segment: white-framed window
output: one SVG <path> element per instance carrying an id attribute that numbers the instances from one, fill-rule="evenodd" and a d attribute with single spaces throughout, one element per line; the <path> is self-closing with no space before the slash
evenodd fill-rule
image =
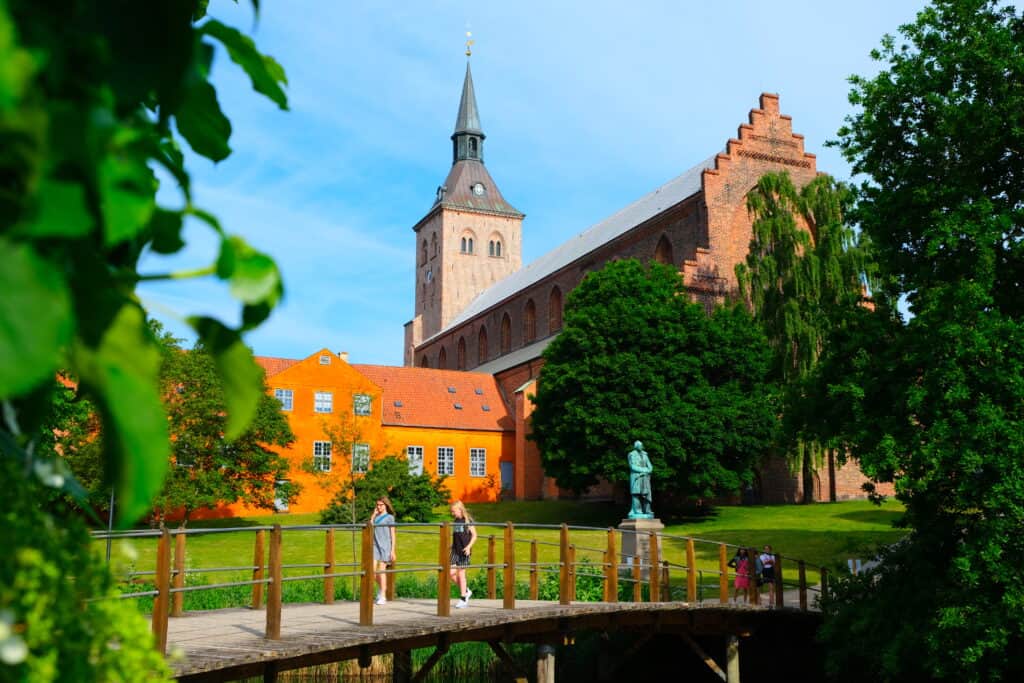
<path id="1" fill-rule="evenodd" d="M 293 407 L 293 390 L 289 389 L 284 389 L 276 388 L 274 394 L 276 399 L 280 402 L 282 411 L 292 411 Z"/>
<path id="2" fill-rule="evenodd" d="M 369 470 L 370 454 L 370 446 L 366 443 L 354 443 L 352 449 L 352 469 L 354 473 L 365 473 Z"/>
<path id="3" fill-rule="evenodd" d="M 329 355 L 321 355 L 319 358 L 319 364 L 322 365 L 330 365 L 331 363 L 331 359 Z"/>
<path id="4" fill-rule="evenodd" d="M 333 392 L 315 392 L 314 409 L 315 413 L 331 413 L 333 410 Z"/>
<path id="5" fill-rule="evenodd" d="M 353 414 L 360 416 L 368 416 L 372 414 L 372 397 L 367 394 L 354 394 L 353 399 Z"/>
<path id="6" fill-rule="evenodd" d="M 438 447 L 437 452 L 437 471 L 438 475 L 454 475 L 454 447 Z"/>
<path id="7" fill-rule="evenodd" d="M 315 471 L 327 472 L 331 472 L 331 465 L 332 445 L 330 441 L 313 441 L 313 467 Z"/>
<path id="8" fill-rule="evenodd" d="M 470 477 L 482 477 L 486 476 L 486 449 L 482 448 L 471 448 L 469 452 L 470 472 Z"/>
<path id="9" fill-rule="evenodd" d="M 409 472 L 411 475 L 418 476 L 423 474 L 423 446 L 407 446 L 406 450 Z"/>

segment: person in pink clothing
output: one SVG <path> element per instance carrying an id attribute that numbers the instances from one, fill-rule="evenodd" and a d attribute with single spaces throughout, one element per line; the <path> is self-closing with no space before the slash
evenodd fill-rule
<path id="1" fill-rule="evenodd" d="M 729 561 L 728 566 L 736 570 L 734 581 L 734 601 L 738 601 L 741 590 L 749 602 L 749 589 L 751 585 L 750 581 L 752 570 L 750 557 L 747 548 L 741 546 L 738 550 L 736 555 Z"/>

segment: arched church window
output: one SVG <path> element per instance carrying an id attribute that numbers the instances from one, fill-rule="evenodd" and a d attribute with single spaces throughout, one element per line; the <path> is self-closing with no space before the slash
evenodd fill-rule
<path id="1" fill-rule="evenodd" d="M 468 237 L 468 249 L 467 253 L 472 254 L 474 251 L 474 245 L 473 243 L 474 241 L 472 237 Z"/>
<path id="2" fill-rule="evenodd" d="M 536 307 L 532 298 L 527 301 L 524 310 L 523 328 L 524 344 L 532 343 L 536 338 Z"/>
<path id="3" fill-rule="evenodd" d="M 469 140 L 469 158 L 477 158 L 478 154 L 478 142 L 476 138 L 470 137 Z"/>
<path id="4" fill-rule="evenodd" d="M 457 346 L 457 370 L 466 370 L 466 345 L 464 337 L 460 337 Z"/>
<path id="5" fill-rule="evenodd" d="M 447 369 L 447 355 L 446 350 L 443 346 L 439 351 L 438 362 L 438 369 Z"/>
<path id="6" fill-rule="evenodd" d="M 655 261 L 663 264 L 670 265 L 674 265 L 673 251 L 672 246 L 666 235 L 662 235 L 656 247 L 654 257 Z"/>
<path id="7" fill-rule="evenodd" d="M 559 331 L 562 326 L 562 292 L 556 285 L 552 290 L 549 296 L 548 313 L 548 321 L 549 333 L 553 333 Z"/>
<path id="8" fill-rule="evenodd" d="M 511 325 L 510 318 L 507 312 L 503 316 L 500 329 L 500 353 L 505 354 L 509 353 L 511 349 Z"/>
<path id="9" fill-rule="evenodd" d="M 495 243 L 492 239 L 490 242 L 489 240 L 488 251 L 488 255 L 493 257 L 495 254 Z"/>
<path id="10" fill-rule="evenodd" d="M 467 248 L 467 239 L 468 238 L 464 237 L 461 240 L 461 253 L 468 253 Z"/>
<path id="11" fill-rule="evenodd" d="M 502 246 L 500 241 L 496 241 L 495 244 L 495 256 L 497 257 L 501 257 L 502 253 Z"/>
<path id="12" fill-rule="evenodd" d="M 480 329 L 478 337 L 478 364 L 482 364 L 486 362 L 489 356 L 487 335 L 486 328 L 482 326 Z"/>
<path id="13" fill-rule="evenodd" d="M 420 360 L 419 366 L 425 368 L 429 368 L 429 360 L 427 356 L 423 355 Z"/>

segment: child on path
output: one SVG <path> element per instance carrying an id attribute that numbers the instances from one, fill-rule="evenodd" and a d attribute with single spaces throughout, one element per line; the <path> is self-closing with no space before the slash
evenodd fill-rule
<path id="1" fill-rule="evenodd" d="M 728 562 L 728 566 L 736 569 L 734 581 L 734 593 L 733 600 L 738 602 L 741 590 L 746 597 L 749 603 L 749 591 L 750 585 L 751 564 L 747 548 L 742 547 L 737 550 L 737 554 Z"/>
<path id="2" fill-rule="evenodd" d="M 477 533 L 474 527 L 472 518 L 461 501 L 456 501 L 449 506 L 454 522 L 452 526 L 452 540 L 450 554 L 450 575 L 452 580 L 458 583 L 461 598 L 456 605 L 457 609 L 467 608 L 472 591 L 468 589 L 466 577 L 466 569 L 470 564 L 471 549 L 477 538 Z"/>
<path id="3" fill-rule="evenodd" d="M 775 606 L 775 558 L 770 545 L 764 545 L 764 551 L 759 558 L 761 566 L 761 576 L 763 583 L 768 586 L 769 600 L 769 606 Z"/>
<path id="4" fill-rule="evenodd" d="M 396 535 L 394 509 L 392 503 L 386 495 L 376 500 L 372 521 L 374 528 L 373 540 L 374 550 L 374 557 L 378 587 L 378 592 L 374 603 L 383 606 L 386 602 L 388 576 L 385 572 L 389 564 L 393 564 L 396 559 Z"/>

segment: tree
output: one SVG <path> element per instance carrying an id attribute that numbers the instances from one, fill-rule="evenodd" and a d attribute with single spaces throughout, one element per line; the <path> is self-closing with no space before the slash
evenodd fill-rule
<path id="1" fill-rule="evenodd" d="M 796 427 L 779 432 L 785 442 L 781 445 L 795 460 L 802 473 L 805 503 L 810 500 L 814 469 L 820 465 L 822 446 L 800 430 L 799 419 L 792 419 L 806 380 L 815 367 L 839 313 L 862 302 L 868 265 L 864 247 L 844 220 L 852 201 L 851 189 L 827 176 L 819 176 L 797 191 L 787 172 L 763 175 L 748 196 L 748 209 L 753 218 L 751 247 L 744 263 L 735 266 L 741 297 L 764 329 L 773 351 L 773 377 L 785 387 L 787 425 Z"/>
<path id="2" fill-rule="evenodd" d="M 771 443 L 777 422 L 774 395 L 766 380 L 771 356 L 764 335 L 740 306 L 719 307 L 709 315 L 687 297 L 677 272 L 656 262 L 646 267 L 633 259 L 610 262 L 602 270 L 588 274 L 566 301 L 564 329 L 545 351 L 532 420 L 532 437 L 539 446 L 545 470 L 563 487 L 578 491 L 600 480 L 625 481 L 629 478 L 626 456 L 634 440 L 640 439 L 651 456 L 655 491 L 686 497 L 705 497 L 739 490 L 752 480 L 754 463 Z"/>
<path id="3" fill-rule="evenodd" d="M 187 319 L 212 355 L 227 388 L 225 437 L 240 436 L 257 410 L 262 392 L 261 375 L 240 335 L 264 321 L 284 293 L 275 262 L 223 228 L 211 213 L 194 204 L 182 143 L 215 162 L 229 155 L 230 122 L 221 110 L 210 76 L 214 53 L 221 48 L 246 72 L 255 88 L 285 110 L 284 70 L 237 30 L 205 16 L 207 0 L 93 1 L 0 0 L 0 291 L 0 468 L 8 494 L 0 537 L 7 559 L 0 570 L 0 621 L 4 621 L 4 674 L 19 680 L 160 680 L 168 671 L 145 637 L 145 624 L 132 608 L 104 599 L 110 590 L 109 573 L 89 551 L 87 530 L 49 489 L 81 497 L 84 493 L 54 449 L 36 448 L 53 436 L 55 377 L 60 369 L 69 373 L 94 405 L 103 427 L 103 480 L 117 488 L 120 524 L 127 527 L 148 510 L 163 481 L 170 453 L 166 416 L 159 394 L 160 353 L 134 290 L 139 282 L 210 276 L 223 280 L 241 305 L 241 324 L 232 327 L 210 317 L 194 316 Z M 142 253 L 173 254 L 185 247 L 182 229 L 185 221 L 198 221 L 213 230 L 221 246 L 207 268 L 175 273 L 139 272 Z M 158 206 L 155 167 L 163 168 L 178 185 L 180 204 Z"/>
<path id="4" fill-rule="evenodd" d="M 240 436 L 231 441 L 225 440 L 226 419 L 223 388 L 216 371 L 214 358 L 200 342 L 190 351 L 183 351 L 172 336 L 159 336 L 163 346 L 164 360 L 161 371 L 161 388 L 168 411 L 169 429 L 172 440 L 172 465 L 155 502 L 156 514 L 161 524 L 167 514 L 182 511 L 181 527 L 186 525 L 192 512 L 200 508 L 228 504 L 243 500 L 250 506 L 271 510 L 275 510 L 275 498 L 291 502 L 298 494 L 298 485 L 288 481 L 289 462 L 270 447 L 286 447 L 294 441 L 294 436 L 277 400 L 264 391 L 252 423 Z"/>
<path id="5" fill-rule="evenodd" d="M 369 519 L 374 510 L 375 501 L 382 496 L 388 496 L 393 503 L 397 522 L 427 522 L 433 520 L 433 508 L 447 503 L 450 495 L 444 483 L 444 477 L 434 478 L 427 472 L 420 474 L 411 474 L 407 460 L 399 456 L 387 456 L 373 461 L 372 466 L 367 473 L 347 484 L 336 494 L 331 503 L 321 514 L 321 524 L 348 524 L 352 518 L 363 521 Z"/>
<path id="6" fill-rule="evenodd" d="M 883 680 L 1019 680 L 1024 673 L 1024 534 L 1024 430 L 1024 294 L 1021 290 L 1024 257 L 1024 20 L 1017 10 L 989 0 L 937 0 L 901 29 L 901 40 L 887 35 L 872 56 L 884 66 L 875 78 L 853 77 L 850 100 L 858 109 L 839 132 L 838 146 L 865 180 L 859 189 L 856 217 L 874 245 L 880 276 L 876 311 L 854 311 L 821 360 L 812 399 L 824 407 L 815 425 L 822 436 L 842 439 L 870 476 L 895 483 L 897 497 L 907 506 L 903 524 L 913 529 L 906 543 L 886 554 L 880 567 L 859 584 L 839 583 L 835 600 L 827 604 L 823 637 L 830 651 L 829 665 L 836 677 Z M 905 298 L 913 316 L 904 321 L 895 303 Z M 851 633 L 872 634 L 867 643 L 850 639 Z"/>

